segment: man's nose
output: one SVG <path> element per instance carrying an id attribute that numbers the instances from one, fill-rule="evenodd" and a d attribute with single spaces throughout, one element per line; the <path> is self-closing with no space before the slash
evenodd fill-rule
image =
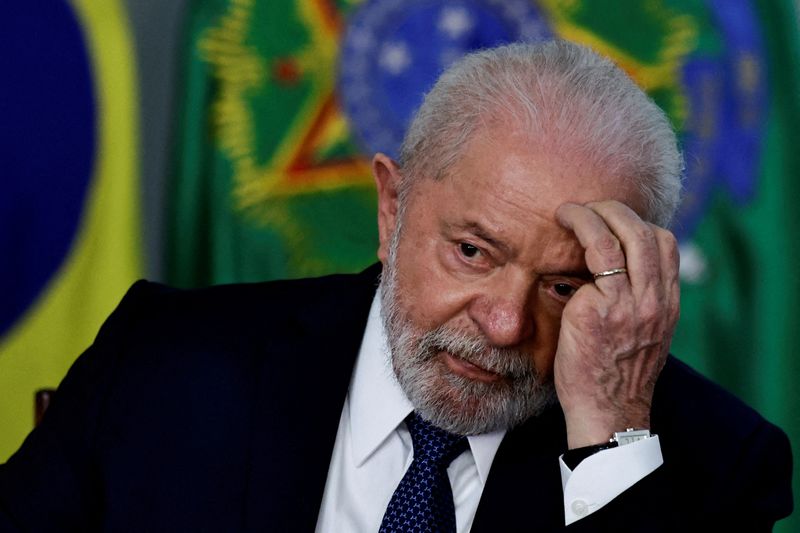
<path id="1" fill-rule="evenodd" d="M 534 320 L 531 301 L 531 285 L 521 280 L 503 280 L 503 282 L 494 284 L 490 289 L 476 298 L 470 307 L 470 315 L 472 319 L 478 326 L 491 344 L 500 347 L 517 345 L 530 338 L 534 333 Z"/>

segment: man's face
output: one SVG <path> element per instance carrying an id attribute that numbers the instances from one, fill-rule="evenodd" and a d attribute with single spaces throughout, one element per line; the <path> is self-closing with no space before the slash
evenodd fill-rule
<path id="1" fill-rule="evenodd" d="M 584 262 L 583 251 L 573 234 L 557 224 L 554 211 L 565 202 L 583 203 L 614 198 L 637 209 L 638 197 L 619 180 L 604 176 L 576 161 L 567 162 L 552 155 L 534 155 L 523 135 L 496 131 L 475 135 L 458 161 L 443 180 L 419 179 L 410 191 L 402 220 L 398 220 L 395 188 L 399 174 L 392 162 L 377 155 L 374 166 L 379 186 L 381 247 L 378 254 L 384 265 L 382 299 L 394 370 L 403 389 L 422 416 L 442 428 L 461 434 L 474 434 L 515 426 L 553 402 L 552 369 L 558 342 L 561 315 L 572 294 L 591 279 Z"/>

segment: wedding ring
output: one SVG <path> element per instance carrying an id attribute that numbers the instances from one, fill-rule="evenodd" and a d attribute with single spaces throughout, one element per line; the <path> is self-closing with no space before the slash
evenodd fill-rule
<path id="1" fill-rule="evenodd" d="M 610 276 L 618 274 L 623 274 L 627 273 L 627 269 L 624 267 L 620 267 L 622 268 L 617 268 L 604 271 L 592 274 L 595 280 L 603 277 Z"/>

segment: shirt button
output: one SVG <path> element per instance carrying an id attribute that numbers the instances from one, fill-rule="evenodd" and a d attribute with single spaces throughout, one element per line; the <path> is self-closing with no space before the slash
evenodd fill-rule
<path id="1" fill-rule="evenodd" d="M 588 507 L 587 502 L 581 499 L 575 499 L 571 504 L 571 508 L 574 514 L 580 517 L 585 516 L 588 512 Z"/>

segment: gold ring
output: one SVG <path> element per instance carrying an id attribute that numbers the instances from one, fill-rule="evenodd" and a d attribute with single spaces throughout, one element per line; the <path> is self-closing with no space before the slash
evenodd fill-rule
<path id="1" fill-rule="evenodd" d="M 595 280 L 603 277 L 610 276 L 618 274 L 623 274 L 627 273 L 627 269 L 624 267 L 620 267 L 622 268 L 617 268 L 604 271 L 592 274 Z"/>

